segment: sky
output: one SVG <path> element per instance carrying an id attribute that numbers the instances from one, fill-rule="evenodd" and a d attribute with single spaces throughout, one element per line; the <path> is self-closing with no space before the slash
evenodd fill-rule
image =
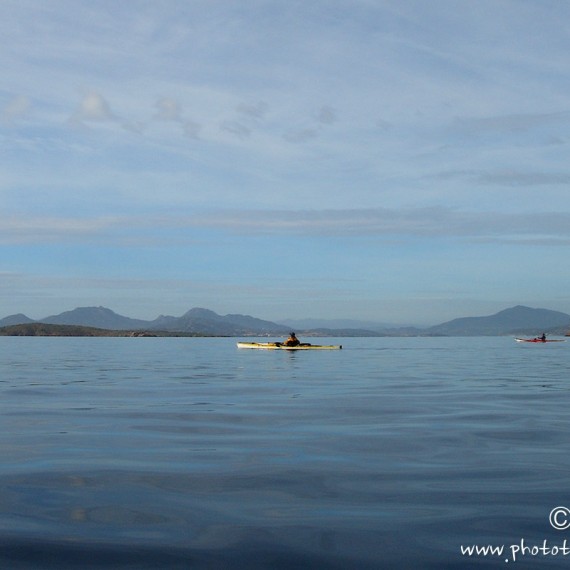
<path id="1" fill-rule="evenodd" d="M 570 312 L 570 2 L 548 0 L 146 0 L 78 2 L 74 0 L 3 0 L 0 6 L 0 252 L 0 317 L 20 313 L 38 319 L 82 306 L 104 306 L 131 318 L 153 319 L 162 314 L 180 316 L 194 306 L 269 319 L 338 318 L 421 325 L 436 324 L 457 317 L 487 315 L 518 304 Z"/>

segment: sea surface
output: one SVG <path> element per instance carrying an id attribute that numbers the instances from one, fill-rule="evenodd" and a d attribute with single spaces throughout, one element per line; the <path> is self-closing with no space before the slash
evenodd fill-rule
<path id="1" fill-rule="evenodd" d="M 236 338 L 74 338 L 0 337 L 0 569 L 244 569 L 357 569 L 570 568 L 570 481 L 570 342 L 520 345 L 508 337 L 472 338 L 420 338 L 308 339 L 315 343 L 343 343 L 343 350 L 291 352 L 236 349 Z"/>

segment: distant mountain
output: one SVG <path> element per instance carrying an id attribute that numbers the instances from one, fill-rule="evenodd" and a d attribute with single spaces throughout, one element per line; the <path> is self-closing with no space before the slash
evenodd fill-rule
<path id="1" fill-rule="evenodd" d="M 107 308 L 101 307 L 81 307 L 73 310 L 64 312 L 58 315 L 54 315 L 43 319 L 39 322 L 50 324 L 65 325 L 73 325 L 93 327 L 112 330 L 135 329 L 147 328 L 149 321 L 128 318 L 120 315 Z"/>
<path id="2" fill-rule="evenodd" d="M 465 317 L 456 319 L 425 329 L 422 333 L 452 336 L 487 336 L 513 334 L 527 332 L 531 334 L 537 334 L 548 331 L 557 327 L 565 327 L 570 328 L 570 315 L 561 312 L 544 309 L 535 309 L 519 305 L 499 312 L 493 315 L 481 317 Z"/>
<path id="3" fill-rule="evenodd" d="M 4 318 L 0 320 L 0 327 L 10 326 L 22 324 L 29 324 L 35 322 L 34 320 L 30 318 L 23 314 L 19 313 L 20 314 L 11 315 Z"/>
<path id="4" fill-rule="evenodd" d="M 288 333 L 288 327 L 271 322 L 245 315 L 233 314 L 222 316 L 210 310 L 201 308 L 193 308 L 180 317 L 162 316 L 149 324 L 149 328 L 153 330 L 196 332 L 213 335 L 232 336 L 240 335 L 249 336 L 255 335 L 284 334 Z"/>

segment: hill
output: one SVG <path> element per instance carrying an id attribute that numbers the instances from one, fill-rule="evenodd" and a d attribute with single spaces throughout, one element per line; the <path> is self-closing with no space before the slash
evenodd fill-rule
<path id="1" fill-rule="evenodd" d="M 86 326 L 114 330 L 139 329 L 148 327 L 149 323 L 143 320 L 133 319 L 120 315 L 105 307 L 81 307 L 73 310 L 64 312 L 58 315 L 55 315 L 44 318 L 39 322 L 50 324 L 69 325 Z"/>
<path id="2" fill-rule="evenodd" d="M 570 329 L 570 315 L 561 312 L 544 309 L 535 309 L 519 305 L 499 312 L 490 316 L 478 317 L 465 317 L 456 319 L 428 328 L 424 332 L 428 334 L 434 334 L 450 336 L 487 336 L 523 333 L 536 334 L 543 332 L 549 332 L 553 329 Z"/>
<path id="3" fill-rule="evenodd" d="M 204 334 L 226 336 L 235 336 L 239 335 L 248 336 L 261 336 L 273 334 L 278 335 L 286 334 L 289 329 L 282 325 L 245 315 L 233 314 L 222 316 L 210 310 L 201 308 L 193 308 L 180 317 L 174 317 L 162 316 L 150 323 L 149 328 L 153 330 L 180 331 L 198 331 Z"/>
<path id="4" fill-rule="evenodd" d="M 163 331 L 158 331 L 154 332 L 139 330 L 116 330 L 104 329 L 75 325 L 59 325 L 36 322 L 13 325 L 0 327 L 0 336 L 39 336 L 62 337 L 130 337 L 168 337 L 207 336 L 196 333 L 186 333 L 178 331 L 167 332 Z"/>
<path id="5" fill-rule="evenodd" d="M 117 331 L 104 330 L 92 327 L 88 327 L 73 325 L 55 325 L 43 323 L 33 322 L 32 323 L 11 325 L 12 326 L 5 326 L 0 328 L 0 336 L 87 336 L 91 337 L 100 336 L 116 336 Z M 120 336 L 129 336 L 126 332 Z"/>
<path id="6" fill-rule="evenodd" d="M 20 314 L 11 315 L 4 318 L 0 319 L 0 327 L 2 327 L 14 325 L 31 323 L 36 322 L 23 314 L 19 313 Z"/>

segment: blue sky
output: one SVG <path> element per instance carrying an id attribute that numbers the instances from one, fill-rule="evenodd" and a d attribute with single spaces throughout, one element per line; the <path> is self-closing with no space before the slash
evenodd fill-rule
<path id="1" fill-rule="evenodd" d="M 80 306 L 103 305 L 127 316 L 152 319 L 161 314 L 180 315 L 196 305 L 222 313 L 241 313 L 274 320 L 307 317 L 364 319 L 398 323 L 435 324 L 455 317 L 490 314 L 518 303 L 570 312 L 570 217 L 568 152 L 570 139 L 570 3 L 553 0 L 253 0 L 83 1 L 4 0 L 0 9 L 0 69 L 0 317 L 20 312 L 37 319 Z"/>

